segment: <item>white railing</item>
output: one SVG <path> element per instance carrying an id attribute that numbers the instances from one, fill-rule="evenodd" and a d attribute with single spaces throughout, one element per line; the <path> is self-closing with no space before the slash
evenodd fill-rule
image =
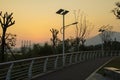
<path id="1" fill-rule="evenodd" d="M 64 67 L 62 62 L 64 61 L 62 61 L 63 55 L 61 54 L 57 54 L 59 55 L 52 55 L 48 56 L 40 57 L 33 58 L 20 60 L 8 62 L 2 63 L 0 63 L 0 80 L 23 80 L 28 79 L 26 80 L 31 80 L 31 79 L 36 77 L 42 75 L 60 68 Z M 65 56 L 65 66 L 66 66 L 80 62 L 93 59 L 105 57 L 114 56 L 119 56 L 120 54 L 120 52 L 118 51 L 107 51 L 103 53 L 100 51 L 80 51 L 82 52 L 66 53 Z"/>

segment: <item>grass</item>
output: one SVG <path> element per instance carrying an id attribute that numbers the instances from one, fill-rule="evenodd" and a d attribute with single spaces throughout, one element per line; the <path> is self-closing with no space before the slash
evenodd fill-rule
<path id="1" fill-rule="evenodd" d="M 114 67 L 120 69 L 120 57 L 115 57 L 115 58 L 103 67 L 96 73 L 104 74 L 104 67 Z"/>

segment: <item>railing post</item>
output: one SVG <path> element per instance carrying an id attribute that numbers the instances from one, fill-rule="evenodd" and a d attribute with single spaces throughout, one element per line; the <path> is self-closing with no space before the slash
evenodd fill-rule
<path id="1" fill-rule="evenodd" d="M 112 56 L 112 54 L 114 51 L 109 52 L 111 53 L 110 56 L 111 58 Z"/>
<path id="2" fill-rule="evenodd" d="M 63 67 L 66 66 L 66 58 L 67 54 L 65 54 L 64 57 L 64 62 Z"/>
<path id="3" fill-rule="evenodd" d="M 83 58 L 85 57 L 84 54 L 85 54 L 83 50 L 82 53 L 82 61 L 86 60 Z"/>
<path id="4" fill-rule="evenodd" d="M 69 63 L 72 64 L 72 58 L 73 54 L 70 55 L 70 59 Z"/>
<path id="5" fill-rule="evenodd" d="M 95 51 L 93 51 L 93 61 L 95 58 Z"/>
<path id="6" fill-rule="evenodd" d="M 94 59 L 94 50 L 92 53 L 92 59 Z"/>
<path id="7" fill-rule="evenodd" d="M 92 60 L 92 55 L 93 51 L 90 51 L 90 60 Z"/>
<path id="8" fill-rule="evenodd" d="M 99 58 L 101 58 L 101 55 L 99 51 L 97 51 L 99 54 Z"/>
<path id="9" fill-rule="evenodd" d="M 48 57 L 47 57 L 44 62 L 43 72 L 46 72 L 47 68 Z"/>
<path id="10" fill-rule="evenodd" d="M 87 52 L 85 50 L 85 62 L 87 59 Z"/>
<path id="11" fill-rule="evenodd" d="M 119 53 L 116 52 L 118 57 Z"/>
<path id="12" fill-rule="evenodd" d="M 88 60 L 88 51 L 86 51 L 86 60 Z"/>
<path id="13" fill-rule="evenodd" d="M 93 56 L 93 51 L 91 51 L 90 54 L 90 60 L 92 60 L 93 59 L 92 54 Z"/>
<path id="14" fill-rule="evenodd" d="M 107 55 L 106 57 L 110 56 L 109 55 L 109 51 L 106 51 Z"/>
<path id="15" fill-rule="evenodd" d="M 91 61 L 92 57 L 91 55 L 92 55 L 91 51 L 90 50 L 89 54 L 89 58 Z"/>
<path id="16" fill-rule="evenodd" d="M 90 53 L 92 54 L 91 58 L 94 59 L 94 51 Z"/>
<path id="17" fill-rule="evenodd" d="M 95 60 L 97 57 L 98 56 L 96 50 L 95 52 L 96 56 L 95 54 Z"/>
<path id="18" fill-rule="evenodd" d="M 89 60 L 89 52 L 87 50 L 87 60 Z"/>
<path id="19" fill-rule="evenodd" d="M 102 52 L 103 51 L 99 51 L 101 52 L 101 58 L 105 57 L 104 56 Z"/>
<path id="20" fill-rule="evenodd" d="M 5 80 L 11 80 L 11 74 L 14 63 L 11 63 L 10 67 L 9 68 L 7 73 L 6 78 Z"/>
<path id="21" fill-rule="evenodd" d="M 117 52 L 113 53 L 112 51 L 112 56 L 115 56 L 115 53 L 117 53 Z"/>
<path id="22" fill-rule="evenodd" d="M 84 61 L 84 57 L 83 59 L 84 56 L 84 52 L 82 51 L 81 51 L 81 61 Z"/>
<path id="23" fill-rule="evenodd" d="M 77 59 L 78 53 L 75 53 L 75 63 L 77 63 Z"/>
<path id="24" fill-rule="evenodd" d="M 81 52 L 79 52 L 79 61 L 81 62 L 82 61 L 81 58 Z"/>
<path id="25" fill-rule="evenodd" d="M 84 51 L 84 61 L 86 61 L 86 51 Z"/>
<path id="26" fill-rule="evenodd" d="M 89 51 L 89 56 L 88 60 L 92 59 L 90 58 L 91 56 Z"/>
<path id="27" fill-rule="evenodd" d="M 96 56 L 95 54 L 95 59 L 98 58 L 98 55 L 96 51 L 95 52 Z"/>
<path id="28" fill-rule="evenodd" d="M 120 51 L 118 51 L 118 56 L 120 56 Z"/>
<path id="29" fill-rule="evenodd" d="M 57 69 L 57 65 L 58 57 L 60 56 L 57 55 L 55 59 L 55 63 L 54 61 L 55 65 L 54 63 L 54 69 Z"/>
<path id="30" fill-rule="evenodd" d="M 117 53 L 116 51 L 117 55 L 115 56 L 118 56 L 118 51 Z"/>
<path id="31" fill-rule="evenodd" d="M 28 76 L 28 80 L 31 80 L 32 78 L 32 69 L 34 62 L 34 60 L 32 60 L 29 67 Z"/>

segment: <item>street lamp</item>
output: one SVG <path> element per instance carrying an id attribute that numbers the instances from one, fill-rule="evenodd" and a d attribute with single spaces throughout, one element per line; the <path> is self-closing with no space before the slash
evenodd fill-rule
<path id="1" fill-rule="evenodd" d="M 65 63 L 65 55 L 64 57 L 65 53 L 65 42 L 64 44 L 65 36 L 65 16 L 69 11 L 68 10 L 60 9 L 55 13 L 59 14 L 63 16 L 63 67 Z"/>
<path id="2" fill-rule="evenodd" d="M 64 29 L 72 25 L 78 24 L 78 22 L 74 22 L 74 23 L 69 24 L 65 26 L 64 25 Z M 60 31 L 63 35 L 62 28 L 63 30 L 63 26 L 60 30 Z"/>

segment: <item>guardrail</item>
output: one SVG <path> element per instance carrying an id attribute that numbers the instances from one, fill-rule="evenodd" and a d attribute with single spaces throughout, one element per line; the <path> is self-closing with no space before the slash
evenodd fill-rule
<path id="1" fill-rule="evenodd" d="M 7 62 L 3 63 L 0 63 L 0 80 L 24 80 L 28 79 L 26 80 L 31 80 L 31 79 L 36 77 L 47 73 L 63 67 L 65 66 L 71 65 L 76 63 L 88 60 L 99 58 L 111 56 L 119 56 L 120 54 L 120 52 L 118 51 L 104 51 L 104 53 L 103 53 L 100 51 L 82 51 L 80 52 L 67 53 L 64 55 L 65 57 L 65 65 L 63 66 L 63 55 L 61 54 L 47 56 L 32 58 L 20 60 Z"/>

